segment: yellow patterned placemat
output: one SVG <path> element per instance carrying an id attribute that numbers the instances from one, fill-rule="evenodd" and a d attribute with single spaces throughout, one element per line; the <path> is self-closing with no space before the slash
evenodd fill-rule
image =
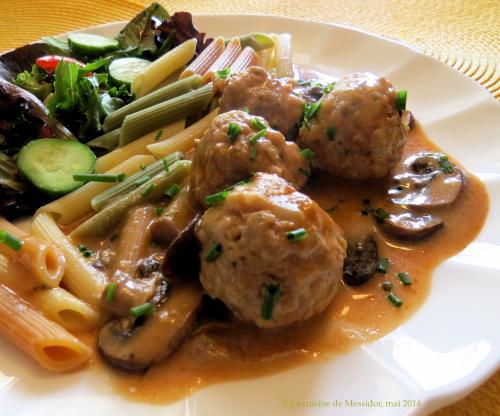
<path id="1" fill-rule="evenodd" d="M 308 0 L 185 0 L 181 1 L 160 1 L 171 11 L 187 10 L 195 14 L 271 14 L 309 20 L 336 23 L 364 30 L 401 41 L 448 64 L 472 78 L 489 90 L 496 98 L 500 100 L 500 0 Z M 38 38 L 111 21 L 128 19 L 150 1 L 144 0 L 79 0 L 70 2 L 63 0 L 0 0 L 0 51 L 22 45 Z M 434 414 L 434 416 L 500 416 L 500 370 L 495 375 L 465 399 Z"/>

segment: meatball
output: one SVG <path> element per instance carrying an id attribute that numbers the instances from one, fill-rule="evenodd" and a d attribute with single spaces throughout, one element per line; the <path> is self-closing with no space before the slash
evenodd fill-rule
<path id="1" fill-rule="evenodd" d="M 361 180 L 379 178 L 387 175 L 402 157 L 403 146 L 408 132 L 407 112 L 400 113 L 396 106 L 397 92 L 389 81 L 368 73 L 362 73 L 344 77 L 337 82 L 334 90 L 323 97 L 318 111 L 310 119 L 305 121 L 299 132 L 298 144 L 302 147 L 311 149 L 316 154 L 315 161 L 319 168 L 338 178 L 350 180 Z"/>
<path id="2" fill-rule="evenodd" d="M 293 94 L 294 79 L 279 79 L 270 77 L 266 70 L 260 67 L 251 67 L 230 79 L 224 89 L 220 104 L 220 111 L 225 112 L 230 110 L 248 108 L 250 113 L 264 117 L 268 121 L 272 128 L 279 131 L 289 140 L 295 139 L 302 116 L 304 100 Z"/>
<path id="3" fill-rule="evenodd" d="M 310 169 L 309 164 L 300 151 L 299 147 L 294 143 L 286 141 L 281 133 L 270 128 L 266 121 L 262 117 L 252 116 L 243 111 L 231 111 L 217 116 L 213 121 L 200 141 L 196 143 L 192 164 L 191 187 L 194 196 L 202 205 L 206 205 L 205 197 L 223 190 L 239 181 L 246 179 L 250 173 L 258 171 L 278 174 L 298 188 L 302 187 L 306 183 Z M 268 128 L 266 134 L 256 140 L 256 134 L 262 131 L 261 126 Z"/>
<path id="4" fill-rule="evenodd" d="M 196 228 L 196 235 L 202 246 L 200 280 L 206 292 L 213 298 L 222 300 L 240 319 L 253 322 L 260 327 L 270 328 L 283 326 L 307 319 L 321 312 L 329 305 L 337 291 L 342 274 L 343 264 L 346 253 L 346 243 L 341 230 L 326 212 L 307 196 L 297 191 L 286 181 L 274 174 L 257 173 L 249 183 L 236 186 L 229 194 L 225 201 L 208 209 L 202 217 Z M 278 288 L 279 296 L 270 319 L 264 319 L 261 315 L 266 292 Z M 294 240 L 289 237 L 294 234 L 298 237 Z"/>

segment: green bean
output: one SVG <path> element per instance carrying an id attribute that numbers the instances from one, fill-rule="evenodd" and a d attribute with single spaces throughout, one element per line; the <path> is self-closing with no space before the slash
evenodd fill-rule
<path id="1" fill-rule="evenodd" d="M 123 146 L 132 141 L 154 130 L 179 119 L 193 115 L 206 109 L 214 94 L 213 89 L 213 84 L 210 83 L 188 93 L 126 116 L 123 123 L 121 130 L 119 145 Z"/>
<path id="2" fill-rule="evenodd" d="M 179 183 L 189 174 L 191 162 L 187 160 L 182 160 L 176 162 L 170 166 L 169 172 L 162 171 L 151 179 L 132 191 L 117 200 L 115 200 L 75 229 L 70 236 L 77 236 L 94 235 L 101 236 L 109 231 L 118 224 L 129 209 L 140 204 L 153 201 L 159 199 L 163 196 L 164 191 L 175 183 Z"/>
<path id="3" fill-rule="evenodd" d="M 111 151 L 118 147 L 120 134 L 120 128 L 112 130 L 86 143 L 86 145 L 92 148 L 98 148 L 107 150 Z"/>
<path id="4" fill-rule="evenodd" d="M 146 95 L 115 111 L 104 120 L 103 127 L 105 132 L 115 129 L 121 126 L 126 116 L 136 112 L 189 92 L 194 88 L 198 88 L 201 83 L 201 77 L 198 75 L 193 75 L 184 79 L 174 82 Z"/>
<path id="5" fill-rule="evenodd" d="M 258 51 L 270 48 L 274 46 L 274 42 L 272 38 L 266 34 L 262 33 L 252 33 L 238 37 L 240 41 L 241 47 L 244 48 L 248 46 L 252 47 L 255 51 Z M 231 39 L 225 39 L 225 44 L 227 45 Z"/>
<path id="6" fill-rule="evenodd" d="M 117 198 L 122 196 L 137 188 L 137 184 L 141 182 L 144 178 L 153 177 L 164 170 L 164 159 L 169 167 L 171 165 L 184 157 L 183 152 L 175 152 L 155 162 L 141 170 L 130 176 L 122 182 L 112 187 L 93 197 L 91 201 L 92 208 L 97 212 L 102 210 L 105 206 Z"/>

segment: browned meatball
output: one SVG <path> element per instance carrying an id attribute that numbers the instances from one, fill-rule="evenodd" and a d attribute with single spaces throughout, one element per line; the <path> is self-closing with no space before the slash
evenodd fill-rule
<path id="1" fill-rule="evenodd" d="M 406 112 L 400 114 L 396 107 L 397 92 L 389 81 L 368 73 L 346 76 L 337 82 L 333 91 L 323 97 L 319 109 L 313 118 L 302 126 L 299 133 L 298 144 L 302 147 L 311 149 L 316 155 L 315 160 L 319 168 L 339 178 L 350 180 L 359 180 L 377 178 L 387 175 L 400 159 L 408 130 Z"/>
<path id="2" fill-rule="evenodd" d="M 341 230 L 326 212 L 307 196 L 297 191 L 286 181 L 276 175 L 258 172 L 250 183 L 235 187 L 224 202 L 209 208 L 204 214 L 195 232 L 202 246 L 200 280 L 209 296 L 222 300 L 240 319 L 253 322 L 260 327 L 279 327 L 307 319 L 321 312 L 329 305 L 337 291 L 342 274 L 343 263 L 346 252 L 346 244 Z M 263 319 L 261 313 L 267 290 L 279 287 L 279 298 L 269 319 Z M 290 240 L 288 232 L 304 229 L 306 234 L 297 233 L 297 241 Z"/>
<path id="3" fill-rule="evenodd" d="M 279 131 L 289 140 L 295 139 L 303 112 L 304 101 L 295 95 L 292 90 L 295 82 L 293 79 L 279 79 L 269 76 L 266 70 L 260 67 L 251 67 L 230 79 L 224 89 L 220 104 L 220 111 L 225 112 L 231 110 L 248 108 L 250 113 L 264 117 L 268 121 L 272 128 Z"/>
<path id="4" fill-rule="evenodd" d="M 205 205 L 205 197 L 221 191 L 237 182 L 247 178 L 249 174 L 258 171 L 278 174 L 298 188 L 304 186 L 307 180 L 309 171 L 309 163 L 302 155 L 298 146 L 294 143 L 286 141 L 281 133 L 270 128 L 266 121 L 260 117 L 250 115 L 243 111 L 231 111 L 217 116 L 212 122 L 201 140 L 197 142 L 193 157 L 191 180 L 191 188 L 194 195 L 201 204 Z M 260 125 L 267 126 L 267 131 L 265 135 L 256 139 L 256 134 L 261 130 Z M 230 126 L 235 126 L 240 131 L 236 136 L 231 137 Z"/>

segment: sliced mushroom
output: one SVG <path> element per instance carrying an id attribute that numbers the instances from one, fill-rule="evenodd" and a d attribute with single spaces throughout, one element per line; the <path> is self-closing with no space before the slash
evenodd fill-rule
<path id="1" fill-rule="evenodd" d="M 442 227 L 444 223 L 440 217 L 433 215 L 417 215 L 410 212 L 406 212 L 401 214 L 392 214 L 384 221 L 383 226 L 386 231 L 398 238 L 405 239 L 416 239 L 428 236 Z"/>
<path id="2" fill-rule="evenodd" d="M 174 351 L 182 340 L 189 334 L 201 303 L 202 295 L 201 288 L 196 284 L 190 282 L 176 285 L 169 293 L 167 299 L 157 306 L 153 313 L 142 321 L 139 317 L 135 322 L 130 319 L 119 319 L 110 322 L 101 329 L 98 339 L 98 348 L 105 360 L 113 366 L 128 371 L 142 371 L 162 360 Z"/>
<path id="3" fill-rule="evenodd" d="M 403 163 L 400 170 L 395 174 L 394 179 L 398 182 L 398 186 L 389 190 L 388 192 L 392 202 L 399 205 L 406 205 L 411 207 L 424 208 L 433 208 L 448 205 L 455 201 L 464 185 L 464 179 L 461 171 L 449 162 L 447 156 L 439 153 L 420 152 L 407 158 Z"/>
<path id="4" fill-rule="evenodd" d="M 347 249 L 347 255 L 344 261 L 344 266 L 343 279 L 346 284 L 353 286 L 358 286 L 368 281 L 373 275 L 375 273 L 378 259 L 378 251 L 376 243 L 372 237 L 368 236 L 358 241 L 353 242 L 349 242 Z"/>
<path id="5" fill-rule="evenodd" d="M 166 252 L 162 271 L 165 276 L 176 276 L 181 278 L 198 279 L 200 271 L 200 265 L 199 256 L 200 246 L 195 234 L 195 228 L 200 218 L 199 213 L 179 234 L 169 247 Z"/>

